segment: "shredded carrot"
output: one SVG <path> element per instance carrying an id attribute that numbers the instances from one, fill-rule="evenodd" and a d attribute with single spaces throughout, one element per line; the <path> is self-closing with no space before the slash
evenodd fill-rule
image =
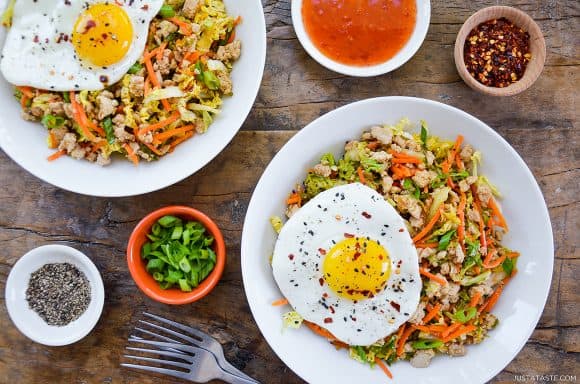
<path id="1" fill-rule="evenodd" d="M 493 262 L 491 260 L 493 256 L 494 255 L 498 252 L 494 250 L 493 252 L 488 252 L 488 253 L 484 260 L 482 264 L 484 268 L 491 269 L 496 267 L 500 265 L 507 257 L 507 253 L 505 253 L 501 256 L 496 258 Z"/>
<path id="2" fill-rule="evenodd" d="M 462 249 L 464 249 L 465 231 L 465 218 L 466 198 L 466 194 L 462 191 L 460 189 L 460 202 L 458 206 L 458 215 L 460 222 L 458 229 L 458 239 Z"/>
<path id="3" fill-rule="evenodd" d="M 336 337 L 331 333 L 327 330 L 313 323 L 306 321 L 302 322 L 314 332 L 320 336 L 330 340 L 336 340 Z"/>
<path id="4" fill-rule="evenodd" d="M 143 57 L 144 61 L 150 80 L 153 85 L 154 86 L 159 88 L 160 84 L 155 72 L 151 61 L 151 58 L 146 52 Z"/>
<path id="5" fill-rule="evenodd" d="M 47 157 L 48 162 L 49 161 L 53 161 L 59 158 L 67 153 L 66 150 L 62 149 L 64 150 L 60 150 Z"/>
<path id="6" fill-rule="evenodd" d="M 242 21 L 243 20 L 241 16 L 238 16 L 234 21 L 234 26 L 235 26 L 239 25 Z"/>
<path id="7" fill-rule="evenodd" d="M 435 324 L 433 325 L 429 325 L 429 329 L 431 330 L 431 333 L 441 333 L 448 329 L 449 328 L 445 325 Z"/>
<path id="8" fill-rule="evenodd" d="M 403 323 L 403 325 L 399 327 L 398 331 L 397 332 L 397 340 L 400 340 L 405 330 L 407 323 Z"/>
<path id="9" fill-rule="evenodd" d="M 518 252 L 509 252 L 508 254 L 507 252 L 507 257 L 511 259 L 512 258 L 519 257 L 520 253 Z"/>
<path id="10" fill-rule="evenodd" d="M 480 240 L 480 244 L 483 249 L 487 249 L 487 243 L 484 226 L 483 220 L 483 213 L 475 194 L 474 195 L 474 199 L 473 203 L 475 208 L 478 213 L 480 218 L 479 222 Z"/>
<path id="11" fill-rule="evenodd" d="M 349 348 L 349 345 L 345 343 L 341 342 L 337 340 L 331 341 L 331 344 L 334 345 L 337 350 L 341 349 L 345 349 Z"/>
<path id="12" fill-rule="evenodd" d="M 290 195 L 286 202 L 288 204 L 286 205 L 298 204 L 299 207 L 301 204 L 301 197 L 299 193 L 294 193 Z"/>
<path id="13" fill-rule="evenodd" d="M 58 146 L 57 140 L 55 136 L 52 131 L 49 131 L 49 139 L 48 137 L 49 144 L 49 148 L 54 149 Z"/>
<path id="14" fill-rule="evenodd" d="M 459 323 L 455 323 L 451 325 L 446 329 L 446 330 L 441 333 L 441 336 L 444 338 L 448 337 L 448 336 L 459 328 L 463 324 Z"/>
<path id="15" fill-rule="evenodd" d="M 423 319 L 423 324 L 426 324 L 431 320 L 436 317 L 441 308 L 441 304 L 439 303 L 436 305 L 430 310 L 429 311 Z"/>
<path id="16" fill-rule="evenodd" d="M 436 248 L 440 245 L 437 243 L 416 243 L 415 246 L 417 248 Z"/>
<path id="17" fill-rule="evenodd" d="M 377 357 L 375 357 L 375 362 L 383 371 L 390 379 L 393 379 L 393 375 L 392 374 L 385 363 L 380 359 Z"/>
<path id="18" fill-rule="evenodd" d="M 185 125 L 178 128 L 173 129 L 157 134 L 153 136 L 153 142 L 156 143 L 160 143 L 171 137 L 186 133 L 194 129 L 194 125 Z"/>
<path id="19" fill-rule="evenodd" d="M 482 296 L 482 294 L 480 291 L 476 291 L 472 297 L 469 303 L 469 307 L 476 307 L 478 304 Z"/>
<path id="20" fill-rule="evenodd" d="M 399 341 L 398 340 L 397 351 L 397 356 L 401 357 L 404 351 L 404 346 L 407 340 L 410 336 L 416 329 L 414 325 L 412 325 L 404 331 Z"/>
<path id="21" fill-rule="evenodd" d="M 161 43 L 161 44 L 157 49 L 156 54 L 156 58 L 157 60 L 161 60 L 163 56 L 164 51 L 167 45 L 167 41 L 165 41 Z"/>
<path id="22" fill-rule="evenodd" d="M 447 184 L 450 188 L 454 189 L 455 188 L 455 184 L 452 180 L 451 177 L 448 176 L 446 182 L 447 180 Z"/>
<path id="23" fill-rule="evenodd" d="M 143 128 L 138 131 L 138 135 L 142 135 L 148 133 L 146 132 L 154 131 L 158 129 L 162 128 L 176 121 L 180 116 L 179 112 L 175 111 L 171 116 L 166 119 L 162 120 L 158 122 L 147 126 Z"/>
<path id="24" fill-rule="evenodd" d="M 416 170 L 412 170 L 407 167 L 406 167 L 401 164 L 393 164 L 390 169 L 393 173 L 392 179 L 397 180 L 398 180 L 410 177 L 413 175 Z"/>
<path id="25" fill-rule="evenodd" d="M 283 299 L 279 299 L 273 302 L 272 301 L 272 306 L 282 306 L 288 304 L 288 300 L 285 298 L 281 298 Z"/>
<path id="26" fill-rule="evenodd" d="M 20 102 L 22 109 L 23 109 L 27 108 L 28 104 L 28 102 L 30 99 L 27 95 L 23 94 L 20 100 Z"/>
<path id="27" fill-rule="evenodd" d="M 80 106 L 76 100 L 75 92 L 70 90 L 70 96 L 71 104 L 73 111 L 73 118 L 79 126 L 84 136 L 92 142 L 96 141 L 96 137 L 91 133 L 88 127 L 86 120 L 86 115 L 84 115 L 84 109 Z"/>
<path id="28" fill-rule="evenodd" d="M 178 145 L 192 137 L 195 134 L 193 133 L 195 132 L 192 131 L 188 132 L 184 135 L 172 141 L 170 145 L 171 147 L 170 151 L 172 152 L 175 148 Z"/>
<path id="29" fill-rule="evenodd" d="M 443 207 L 444 206 L 441 206 L 433 217 L 425 227 L 417 234 L 412 239 L 414 243 L 416 243 L 423 238 L 428 234 L 439 219 L 442 213 Z"/>
<path id="30" fill-rule="evenodd" d="M 99 150 L 101 147 L 106 146 L 104 145 L 108 142 L 106 140 L 102 140 L 97 142 L 92 146 L 91 152 L 95 152 Z"/>
<path id="31" fill-rule="evenodd" d="M 144 84 L 144 96 L 148 96 L 151 90 L 150 87 L 150 81 L 148 75 L 145 79 Z"/>
<path id="32" fill-rule="evenodd" d="M 34 93 L 32 88 L 28 86 L 17 86 L 16 88 L 24 95 L 28 98 L 31 99 L 34 97 Z"/>
<path id="33" fill-rule="evenodd" d="M 455 156 L 455 160 L 457 168 L 462 171 L 463 170 L 465 169 L 464 163 L 463 162 L 458 154 Z"/>
<path id="34" fill-rule="evenodd" d="M 164 154 L 156 148 L 156 147 L 149 143 L 144 143 L 153 153 L 159 156 L 161 156 Z"/>
<path id="35" fill-rule="evenodd" d="M 228 44 L 232 43 L 235 39 L 236 35 L 235 30 L 233 30 L 230 35 L 229 40 L 228 38 L 227 44 Z"/>
<path id="36" fill-rule="evenodd" d="M 445 344 L 446 343 L 463 335 L 471 332 L 478 328 L 477 327 L 473 325 L 465 325 L 467 326 L 462 326 L 458 329 L 450 334 L 442 340 Z"/>
<path id="37" fill-rule="evenodd" d="M 178 17 L 172 17 L 168 19 L 168 20 L 172 22 L 178 26 L 179 28 L 179 32 L 184 35 L 186 36 L 190 36 L 193 32 L 190 24 L 177 18 Z"/>
<path id="38" fill-rule="evenodd" d="M 420 268 L 419 270 L 421 275 L 422 275 L 430 279 L 431 280 L 436 282 L 441 285 L 446 285 L 447 283 L 447 281 L 445 279 L 435 275 L 431 273 L 424 268 Z"/>
<path id="39" fill-rule="evenodd" d="M 184 59 L 192 63 L 198 60 L 202 53 L 198 51 L 192 51 L 185 55 Z"/>
<path id="40" fill-rule="evenodd" d="M 127 152 L 129 159 L 137 166 L 139 163 L 139 159 L 132 148 L 129 144 L 125 143 L 123 146 Z"/>
<path id="41" fill-rule="evenodd" d="M 456 154 L 460 146 L 464 139 L 462 135 L 458 135 L 456 140 L 454 146 L 450 152 L 447 159 L 442 163 L 442 169 L 444 173 L 449 173 L 452 164 L 455 159 Z"/>
<path id="42" fill-rule="evenodd" d="M 366 180 L 363 172 L 363 168 L 359 166 L 357 170 L 357 175 L 358 173 L 359 180 L 362 184 L 366 184 Z"/>
<path id="43" fill-rule="evenodd" d="M 493 197 L 491 197 L 488 202 L 488 205 L 491 209 L 495 217 L 499 220 L 498 224 L 507 231 L 508 231 L 508 227 L 505 218 L 501 212 L 497 203 Z"/>
<path id="44" fill-rule="evenodd" d="M 421 164 L 422 162 L 422 160 L 417 158 L 400 158 L 396 157 L 392 159 L 391 158 L 391 163 L 396 164 L 408 164 L 406 163 Z"/>

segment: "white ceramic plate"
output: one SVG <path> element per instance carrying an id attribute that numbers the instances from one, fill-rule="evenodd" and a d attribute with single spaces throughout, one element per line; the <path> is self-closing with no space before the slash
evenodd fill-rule
<path id="1" fill-rule="evenodd" d="M 308 169 L 318 162 L 321 155 L 331 150 L 337 157 L 342 155 L 345 141 L 358 138 L 363 130 L 375 124 L 386 123 L 391 124 L 406 116 L 415 122 L 425 118 L 432 134 L 452 140 L 460 133 L 465 136 L 465 141 L 483 152 L 481 172 L 497 185 L 503 194 L 502 207 L 511 229 L 504 240 L 508 246 L 521 252 L 518 267 L 519 273 L 506 288 L 494 311 L 500 318 L 499 325 L 482 344 L 468 347 L 467 356 L 454 358 L 443 356 L 436 357 L 427 369 L 417 369 L 404 362 L 393 364 L 392 369 L 395 383 L 484 383 L 501 371 L 516 355 L 531 334 L 543 310 L 550 286 L 553 264 L 553 240 L 549 215 L 540 190 L 531 172 L 513 148 L 500 136 L 487 125 L 466 113 L 452 107 L 429 100 L 404 97 L 385 97 L 356 102 L 333 111 L 317 119 L 298 133 L 279 151 L 265 171 L 255 190 L 245 219 L 241 250 L 244 287 L 254 317 L 261 331 L 272 348 L 291 369 L 310 384 L 327 383 L 331 377 L 333 383 L 385 383 L 386 379 L 380 368 L 372 369 L 349 358 L 344 350 L 338 351 L 306 328 L 282 330 L 281 316 L 288 308 L 271 307 L 271 302 L 282 297 L 274 281 L 268 260 L 273 250 L 276 237 L 268 218 L 273 215 L 283 216 L 286 197 L 295 184 L 302 181 Z"/>
<path id="2" fill-rule="evenodd" d="M 407 62 L 418 50 L 422 44 L 426 36 L 429 27 L 431 11 L 430 0 L 416 0 L 417 5 L 416 26 L 408 42 L 395 56 L 383 63 L 371 66 L 352 66 L 339 63 L 329 58 L 319 51 L 310 39 L 305 29 L 302 17 L 302 6 L 303 0 L 292 0 L 291 7 L 293 26 L 300 42 L 309 55 L 321 65 L 335 72 L 351 76 L 364 77 L 376 76 L 390 72 L 398 68 Z"/>
<path id="3" fill-rule="evenodd" d="M 257 94 L 261 81 L 265 63 L 266 47 L 266 33 L 264 16 L 260 0 L 247 0 L 243 1 L 225 0 L 228 13 L 232 15 L 240 15 L 243 20 L 236 30 L 236 37 L 242 41 L 242 53 L 232 72 L 234 95 L 225 99 L 222 111 L 205 134 L 197 136 L 181 145 L 172 153 L 153 163 L 141 162 L 137 168 L 124 159 L 114 159 L 111 165 L 104 167 L 66 157 L 50 163 L 45 158 L 55 151 L 46 147 L 46 129 L 39 124 L 27 122 L 21 119 L 19 103 L 14 99 L 12 87 L 1 77 L 0 84 L 0 146 L 14 161 L 34 175 L 47 182 L 64 189 L 83 194 L 98 196 L 130 196 L 154 191 L 171 185 L 191 175 L 205 165 L 221 152 L 235 135 L 248 115 Z M 5 29 L 1 27 L 0 38 L 4 42 Z M 0 0 L 0 9 L 4 9 L 7 0 Z"/>
<path id="4" fill-rule="evenodd" d="M 11 270 L 6 283 L 5 295 L 8 314 L 15 325 L 23 334 L 32 340 L 45 345 L 54 346 L 60 346 L 73 343 L 84 337 L 93 329 L 101 315 L 104 302 L 104 286 L 100 275 L 96 267 L 88 257 L 76 249 L 61 245 L 47 245 L 33 249 L 20 258 L 15 264 Z M 88 278 L 91 289 L 91 301 L 85 312 L 77 319 L 65 326 L 60 327 L 48 325 L 37 313 L 30 309 L 26 297 L 26 292 L 31 274 L 47 263 L 69 263 L 77 267 Z"/>

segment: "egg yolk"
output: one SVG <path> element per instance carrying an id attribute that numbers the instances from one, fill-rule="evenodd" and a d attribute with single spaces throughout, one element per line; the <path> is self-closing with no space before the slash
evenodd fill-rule
<path id="1" fill-rule="evenodd" d="M 359 300 L 372 297 L 382 291 L 388 281 L 391 270 L 391 263 L 387 250 L 376 241 L 365 238 L 351 237 L 343 240 L 334 245 L 327 253 L 323 263 L 323 276 L 328 286 L 340 296 L 353 300 Z"/>
<path id="2" fill-rule="evenodd" d="M 95 4 L 86 9 L 78 18 L 74 26 L 72 36 L 72 43 L 79 58 L 92 64 L 98 66 L 107 66 L 119 62 L 126 54 L 130 47 L 133 37 L 133 27 L 130 19 L 126 12 L 119 6 L 114 4 Z"/>

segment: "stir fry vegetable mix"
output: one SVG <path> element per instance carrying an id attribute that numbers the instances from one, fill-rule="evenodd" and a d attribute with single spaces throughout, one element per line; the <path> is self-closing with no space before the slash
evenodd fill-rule
<path id="1" fill-rule="evenodd" d="M 489 330 L 496 326 L 498 320 L 491 312 L 505 286 L 516 271 L 516 264 L 519 254 L 501 244 L 501 240 L 508 227 L 496 200 L 500 193 L 485 177 L 477 172 L 482 155 L 469 145 L 463 145 L 463 137 L 459 135 L 454 143 L 429 134 L 426 123 L 422 121 L 420 134 L 410 134 L 407 130 L 412 126 L 408 120 L 404 119 L 394 126 L 376 126 L 363 133 L 361 139 L 346 143 L 344 156 L 338 160 L 330 153 L 323 155 L 321 161 L 309 171 L 304 181 L 288 196 L 286 213 L 289 217 L 317 194 L 332 187 L 346 183 L 361 182 L 383 194 L 385 198 L 405 219 L 418 252 L 423 285 L 419 307 L 409 320 L 395 333 L 371 346 L 351 346 L 343 344 L 325 329 L 304 321 L 314 332 L 328 339 L 338 348 L 348 348 L 351 358 L 372 365 L 377 364 L 390 376 L 387 366 L 400 359 L 409 360 L 416 367 L 425 367 L 436 353 L 444 353 L 454 356 L 466 354 L 464 345 L 481 343 Z M 299 314 L 293 311 L 284 315 L 284 325 L 296 328 L 303 322 Z M 270 222 L 278 233 L 282 227 L 281 218 L 273 217 Z M 288 301 L 279 300 L 274 305 L 283 305 Z"/>
<path id="2" fill-rule="evenodd" d="M 180 218 L 168 215 L 161 218 L 153 225 L 150 232 L 147 236 L 150 241 L 146 242 L 142 248 L 141 256 L 147 262 L 146 269 L 159 284 L 162 289 L 167 289 L 177 285 L 183 291 L 190 291 L 201 283 L 212 271 L 216 263 L 216 255 L 213 249 L 214 238 L 206 233 L 206 229 L 201 223 L 194 221 L 185 222 Z"/>
<path id="3" fill-rule="evenodd" d="M 188 5 L 192 0 L 167 0 L 150 26 L 147 45 L 141 59 L 133 65 L 122 79 L 100 91 L 54 92 L 26 87 L 15 87 L 15 96 L 20 102 L 25 120 L 40 121 L 48 130 L 47 146 L 57 150 L 48 160 L 53 160 L 66 154 L 78 159 L 84 158 L 102 165 L 109 164 L 111 153 L 120 153 L 137 165 L 141 159 L 151 161 L 171 152 L 178 145 L 196 134 L 205 132 L 212 122 L 215 115 L 219 114 L 223 96 L 232 94 L 232 83 L 230 73 L 233 63 L 240 56 L 241 45 L 239 40 L 235 40 L 235 27 L 241 20 L 228 16 L 222 0 L 204 0 L 193 10 Z M 4 14 L 5 24 L 9 26 L 10 14 Z"/>

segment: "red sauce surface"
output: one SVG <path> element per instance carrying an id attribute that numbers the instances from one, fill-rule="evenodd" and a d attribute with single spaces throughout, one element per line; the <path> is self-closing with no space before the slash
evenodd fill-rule
<path id="1" fill-rule="evenodd" d="M 331 59 L 344 64 L 358 66 L 368 66 L 382 63 L 391 58 L 401 50 L 408 41 L 414 29 L 416 21 L 416 0 L 303 0 L 302 15 L 306 31 L 315 46 L 325 55 Z"/>

